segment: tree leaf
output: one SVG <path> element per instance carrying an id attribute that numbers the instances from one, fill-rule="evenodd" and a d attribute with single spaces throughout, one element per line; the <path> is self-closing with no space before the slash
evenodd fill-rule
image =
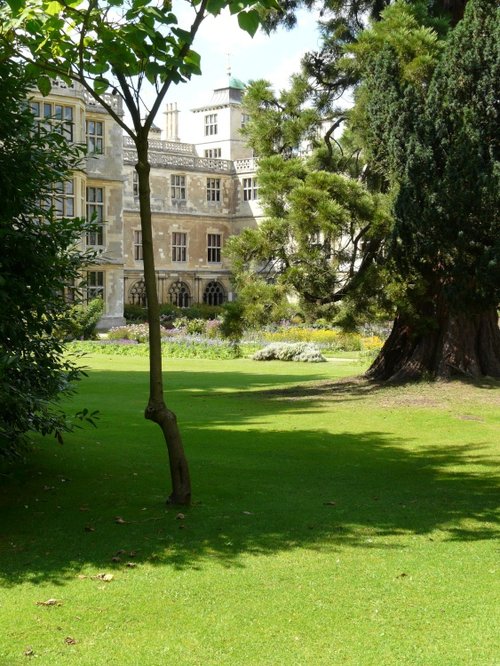
<path id="1" fill-rule="evenodd" d="M 52 86 L 51 81 L 49 77 L 45 75 L 43 75 L 38 78 L 37 84 L 41 94 L 44 96 L 46 96 L 50 94 Z"/>
<path id="2" fill-rule="evenodd" d="M 108 80 L 103 78 L 97 78 L 99 79 L 95 79 L 93 83 L 93 87 L 95 92 L 100 95 L 106 92 L 107 89 L 109 88 L 110 84 Z"/>
<path id="3" fill-rule="evenodd" d="M 47 4 L 45 8 L 45 11 L 48 16 L 55 16 L 59 14 L 62 8 L 60 4 L 57 0 L 53 0 Z"/>
<path id="4" fill-rule="evenodd" d="M 7 0 L 7 3 L 11 9 L 14 15 L 16 15 L 23 7 L 25 3 L 24 0 Z"/>
<path id="5" fill-rule="evenodd" d="M 257 31 L 260 24 L 260 18 L 259 14 L 256 10 L 252 10 L 247 12 L 242 12 L 238 14 L 238 22 L 241 29 L 245 31 L 253 37 Z"/>

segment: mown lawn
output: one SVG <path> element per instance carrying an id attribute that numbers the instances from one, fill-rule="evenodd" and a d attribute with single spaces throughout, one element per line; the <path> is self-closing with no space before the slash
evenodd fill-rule
<path id="1" fill-rule="evenodd" d="M 22 664 L 147 665 L 401 665 L 494 665 L 500 663 L 498 554 L 495 550 L 499 424 L 498 384 L 475 385 L 459 383 L 382 388 L 344 377 L 362 372 L 360 365 L 346 359 L 315 365 L 237 361 L 167 360 L 168 399 L 181 422 L 192 475 L 195 505 L 185 511 L 164 506 L 170 483 L 159 428 L 142 420 L 148 381 L 146 358 L 96 356 L 88 360 L 91 369 L 71 407 L 101 410 L 98 430 L 87 428 L 67 437 L 64 447 L 42 440 L 27 464 L 0 476 L 0 665 Z M 100 579 L 97 574 L 112 574 L 110 582 Z M 51 599 L 58 601 L 52 606 L 36 605 Z"/>

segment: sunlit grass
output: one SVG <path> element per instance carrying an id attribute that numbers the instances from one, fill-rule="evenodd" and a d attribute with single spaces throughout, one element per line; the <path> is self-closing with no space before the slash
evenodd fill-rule
<path id="1" fill-rule="evenodd" d="M 64 447 L 41 440 L 29 462 L 1 476 L 0 619 L 0 664 L 8 666 L 34 660 L 40 664 L 200 665 L 433 664 L 496 665 L 500 651 L 498 636 L 498 563 L 494 540 L 498 487 L 495 480 L 499 418 L 497 385 L 445 384 L 384 388 L 343 378 L 362 372 L 362 364 L 344 359 L 318 365 L 173 359 L 166 361 L 167 401 L 178 414 L 191 467 L 195 504 L 181 513 L 163 503 L 170 489 L 166 453 L 158 428 L 143 419 L 148 380 L 146 358 L 97 356 L 89 360 L 90 371 L 70 409 L 100 409 L 99 429 L 85 429 L 68 436 Z M 109 583 L 94 577 L 102 572 L 114 575 Z M 53 598 L 62 605 L 36 605 Z"/>

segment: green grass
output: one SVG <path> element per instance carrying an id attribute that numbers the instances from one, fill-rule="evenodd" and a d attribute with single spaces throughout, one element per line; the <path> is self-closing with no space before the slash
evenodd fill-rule
<path id="1" fill-rule="evenodd" d="M 193 480 L 194 506 L 180 512 L 163 504 L 170 488 L 166 456 L 158 428 L 142 419 L 148 382 L 145 358 L 96 356 L 89 359 L 91 369 L 71 407 L 102 411 L 98 429 L 85 429 L 68 436 L 63 447 L 41 439 L 28 463 L 0 476 L 0 664 L 161 665 L 422 665 L 494 665 L 500 662 L 498 560 L 494 538 L 498 489 L 495 479 L 499 434 L 498 385 L 457 383 L 383 388 L 342 378 L 361 372 L 362 366 L 347 359 L 316 365 L 174 359 L 167 361 L 167 399 L 181 423 Z M 99 573 L 113 573 L 111 583 L 92 578 Z M 46 607 L 35 604 L 54 597 L 61 605 Z"/>

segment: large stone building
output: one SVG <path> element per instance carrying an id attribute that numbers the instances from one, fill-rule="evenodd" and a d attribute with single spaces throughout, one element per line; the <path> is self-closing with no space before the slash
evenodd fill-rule
<path id="1" fill-rule="evenodd" d="M 255 163 L 239 132 L 246 118 L 241 106 L 243 83 L 230 77 L 227 83 L 215 90 L 210 102 L 191 111 L 192 144 L 180 142 L 178 135 L 178 112 L 175 105 L 168 104 L 165 114 L 165 130 L 154 129 L 150 136 L 151 190 L 158 295 L 161 303 L 170 303 L 183 307 L 196 303 L 219 304 L 233 298 L 229 267 L 224 255 L 224 246 L 228 238 L 246 227 L 256 225 L 260 212 L 255 174 Z M 87 271 L 87 294 L 89 298 L 101 296 L 106 304 L 100 327 L 107 328 L 122 323 L 124 306 L 128 303 L 144 304 L 146 299 L 143 277 L 142 244 L 139 216 L 138 185 L 135 169 L 136 157 L 134 145 L 110 115 L 76 84 L 70 87 L 60 83 L 53 87 L 50 96 L 43 98 L 35 95 L 31 102 L 33 111 L 39 118 L 57 118 L 62 125 L 64 134 L 72 141 L 86 143 L 88 155 L 85 169 L 59 188 L 53 200 L 60 215 L 95 216 L 99 224 L 98 230 L 84 238 L 85 243 L 98 249 L 100 257 Z M 120 97 L 110 95 L 106 100 L 118 114 L 122 113 Z"/>

